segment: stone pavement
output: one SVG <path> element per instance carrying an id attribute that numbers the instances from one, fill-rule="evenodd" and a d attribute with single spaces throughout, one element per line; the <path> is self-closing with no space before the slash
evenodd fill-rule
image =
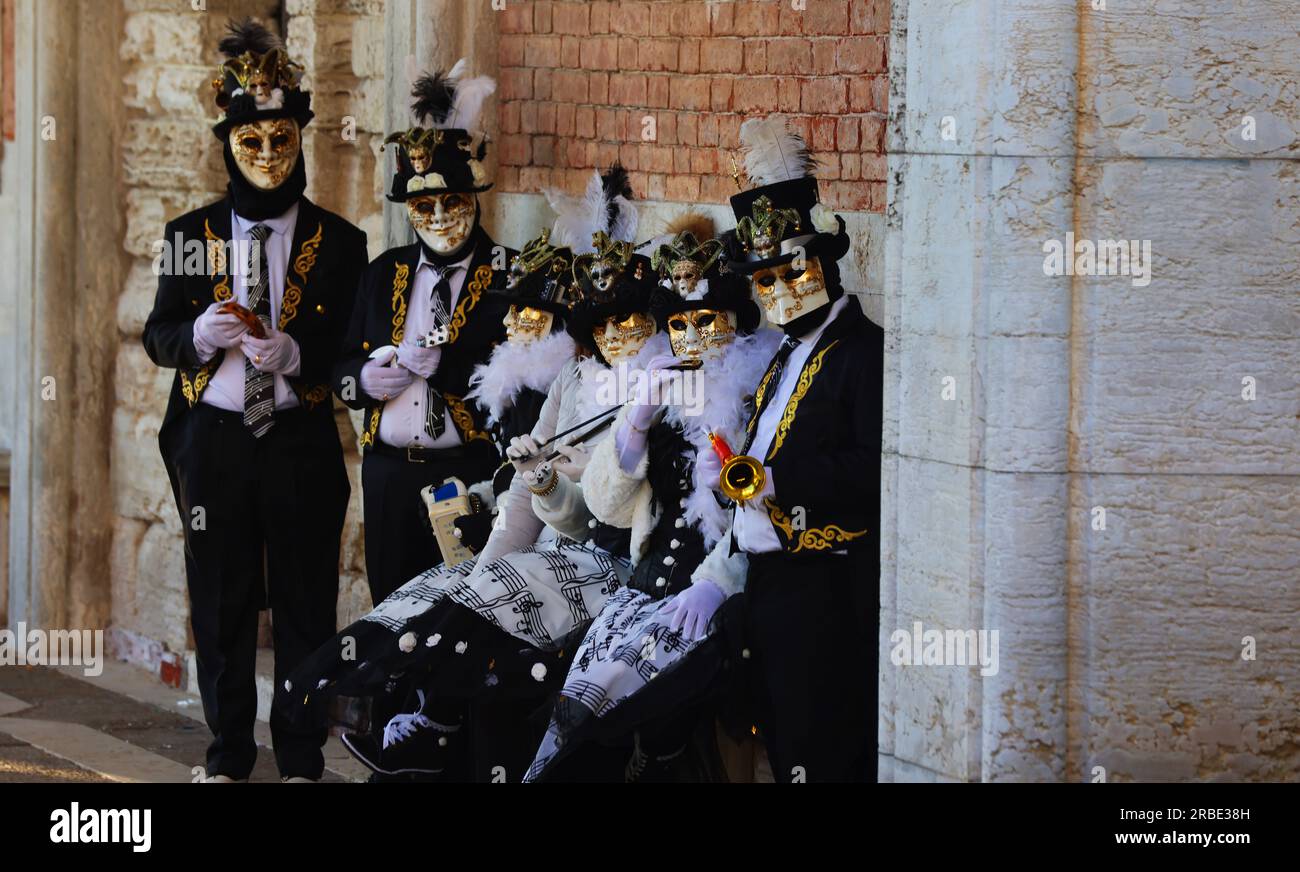
<path id="1" fill-rule="evenodd" d="M 196 776 L 210 739 L 197 698 L 169 688 L 144 671 L 121 663 L 106 663 L 102 676 L 87 678 L 80 668 L 0 666 L 0 782 L 191 782 Z M 352 760 L 334 736 L 326 746 L 326 781 L 363 780 L 366 771 Z M 255 731 L 260 749 L 251 782 L 278 782 L 267 724 L 259 720 Z"/>

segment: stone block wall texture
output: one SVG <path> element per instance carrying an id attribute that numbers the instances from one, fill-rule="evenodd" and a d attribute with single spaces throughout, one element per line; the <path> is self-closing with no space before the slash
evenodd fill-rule
<path id="1" fill-rule="evenodd" d="M 989 677 L 958 667 L 881 669 L 882 750 L 896 780 L 1070 780 L 1294 780 L 1300 773 L 1295 687 L 1300 686 L 1300 546 L 1300 296 L 1300 219 L 1294 56 L 1300 48 L 1300 7 L 1280 0 L 1234 5 L 1178 0 L 1095 8 L 1085 0 L 895 0 L 892 22 L 885 306 L 888 335 L 881 663 L 889 664 L 888 634 L 895 628 L 980 628 L 1000 631 L 1000 669 Z M 1072 232 L 1080 240 L 1148 240 L 1152 251 L 1152 281 L 1136 288 L 1126 275 L 1045 275 L 1043 244 Z M 1255 399 L 1243 397 L 1243 379 L 1254 380 Z M 1257 136 L 1242 137 L 1248 115 Z"/>
<path id="2" fill-rule="evenodd" d="M 509 2 L 499 17 L 501 191 L 534 192 L 550 187 L 581 191 L 594 169 L 622 161 L 638 196 L 653 201 L 724 203 L 736 190 L 729 155 L 737 155 L 739 125 L 747 117 L 781 111 L 804 136 L 820 165 L 824 200 L 836 210 L 880 212 L 884 209 L 886 163 L 883 149 L 888 86 L 889 0 L 809 0 L 802 4 L 777 0 L 596 0 L 592 2 Z"/>

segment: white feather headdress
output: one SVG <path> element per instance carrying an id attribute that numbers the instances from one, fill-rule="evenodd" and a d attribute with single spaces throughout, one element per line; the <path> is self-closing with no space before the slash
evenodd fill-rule
<path id="1" fill-rule="evenodd" d="M 602 230 L 612 239 L 623 241 L 633 241 L 639 224 L 637 208 L 630 198 L 631 193 L 626 172 L 621 166 L 615 165 L 604 176 L 594 170 L 582 197 L 573 197 L 553 189 L 546 190 L 545 195 L 551 207 L 557 214 L 552 238 L 553 244 L 570 248 L 576 255 L 593 253 L 592 236 Z"/>
<path id="2" fill-rule="evenodd" d="M 752 186 L 763 186 L 813 175 L 817 167 L 816 162 L 812 159 L 802 138 L 790 128 L 785 118 L 780 116 L 771 116 L 761 119 L 747 119 L 740 127 L 739 136 L 744 155 L 745 171 Z"/>
<path id="3" fill-rule="evenodd" d="M 434 73 L 418 78 L 413 89 L 414 103 L 411 110 L 416 120 L 436 129 L 462 129 L 472 133 L 478 131 L 479 118 L 487 98 L 495 91 L 496 83 L 490 76 L 465 78 L 468 67 L 466 58 L 460 58 L 447 74 Z"/>

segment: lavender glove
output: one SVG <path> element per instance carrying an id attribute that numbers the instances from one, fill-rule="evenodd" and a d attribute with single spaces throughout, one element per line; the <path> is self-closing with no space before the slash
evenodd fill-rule
<path id="1" fill-rule="evenodd" d="M 398 364 L 423 379 L 429 379 L 435 372 L 439 364 L 442 351 L 441 347 L 435 347 L 425 348 L 416 346 L 414 342 L 405 338 L 397 350 L 397 358 Z"/>
<path id="2" fill-rule="evenodd" d="M 244 354 L 259 371 L 285 375 L 296 375 L 300 366 L 300 353 L 296 341 L 286 333 L 272 327 L 267 329 L 267 336 L 263 339 L 257 339 L 246 333 L 241 339 L 241 347 Z"/>
<path id="3" fill-rule="evenodd" d="M 408 387 L 414 379 L 414 375 L 408 370 L 399 366 L 389 366 L 377 360 L 370 360 L 362 368 L 360 376 L 362 390 L 377 400 L 386 401 L 398 395 Z"/>
<path id="4" fill-rule="evenodd" d="M 217 349 L 228 349 L 237 346 L 248 328 L 234 314 L 218 314 L 217 310 L 222 304 L 214 302 L 195 320 L 193 328 L 193 338 L 195 347 L 201 361 L 205 362 L 211 359 Z"/>
<path id="5" fill-rule="evenodd" d="M 685 590 L 677 594 L 661 613 L 663 617 L 670 619 L 670 631 L 680 631 L 684 640 L 691 642 L 701 639 L 706 635 L 711 619 L 726 598 L 724 591 L 715 583 L 706 579 L 697 579 Z"/>

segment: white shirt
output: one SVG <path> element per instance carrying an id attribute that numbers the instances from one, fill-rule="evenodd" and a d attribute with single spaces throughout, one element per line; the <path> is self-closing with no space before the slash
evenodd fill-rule
<path id="1" fill-rule="evenodd" d="M 257 221 L 245 218 L 232 212 L 232 242 L 229 271 L 234 273 L 235 300 L 246 307 L 248 302 L 247 261 L 253 240 L 248 231 L 258 224 L 267 225 L 272 231 L 264 243 L 267 260 L 272 324 L 277 327 L 299 205 L 295 203 L 286 212 L 274 218 Z M 245 357 L 240 346 L 228 349 L 201 398 L 202 402 L 227 411 L 242 413 L 244 408 Z M 299 400 L 283 374 L 276 374 L 273 379 L 276 409 L 285 409 L 299 406 Z M 195 346 L 201 361 L 206 362 L 214 356 L 216 349 L 207 347 L 196 335 Z M 235 254 L 243 260 L 235 262 Z M 297 374 L 297 366 L 289 374 Z"/>
<path id="2" fill-rule="evenodd" d="M 377 436 L 382 443 L 397 447 L 443 448 L 461 445 L 461 438 L 452 421 L 449 410 L 444 412 L 445 430 L 436 441 L 425 431 L 427 392 L 427 381 L 416 375 L 406 390 L 385 403 Z M 441 324 L 433 313 L 433 292 L 442 273 L 425 256 L 422 248 L 407 308 L 404 336 L 413 339 L 426 334 Z M 454 312 L 467 274 L 472 251 L 458 263 L 449 265 L 450 303 L 447 316 Z"/>
<path id="3" fill-rule="evenodd" d="M 755 435 L 748 454 L 761 460 L 766 458 L 780 420 L 793 393 L 802 369 L 824 331 L 843 310 L 852 298 L 846 293 L 833 303 L 827 316 L 819 327 L 799 338 L 799 345 L 790 353 L 771 399 L 756 423 Z M 734 512 L 733 531 L 738 549 L 750 553 L 768 553 L 783 550 L 780 541 L 762 501 L 763 496 L 773 494 L 772 470 L 767 468 L 767 485 L 763 493 Z"/>

